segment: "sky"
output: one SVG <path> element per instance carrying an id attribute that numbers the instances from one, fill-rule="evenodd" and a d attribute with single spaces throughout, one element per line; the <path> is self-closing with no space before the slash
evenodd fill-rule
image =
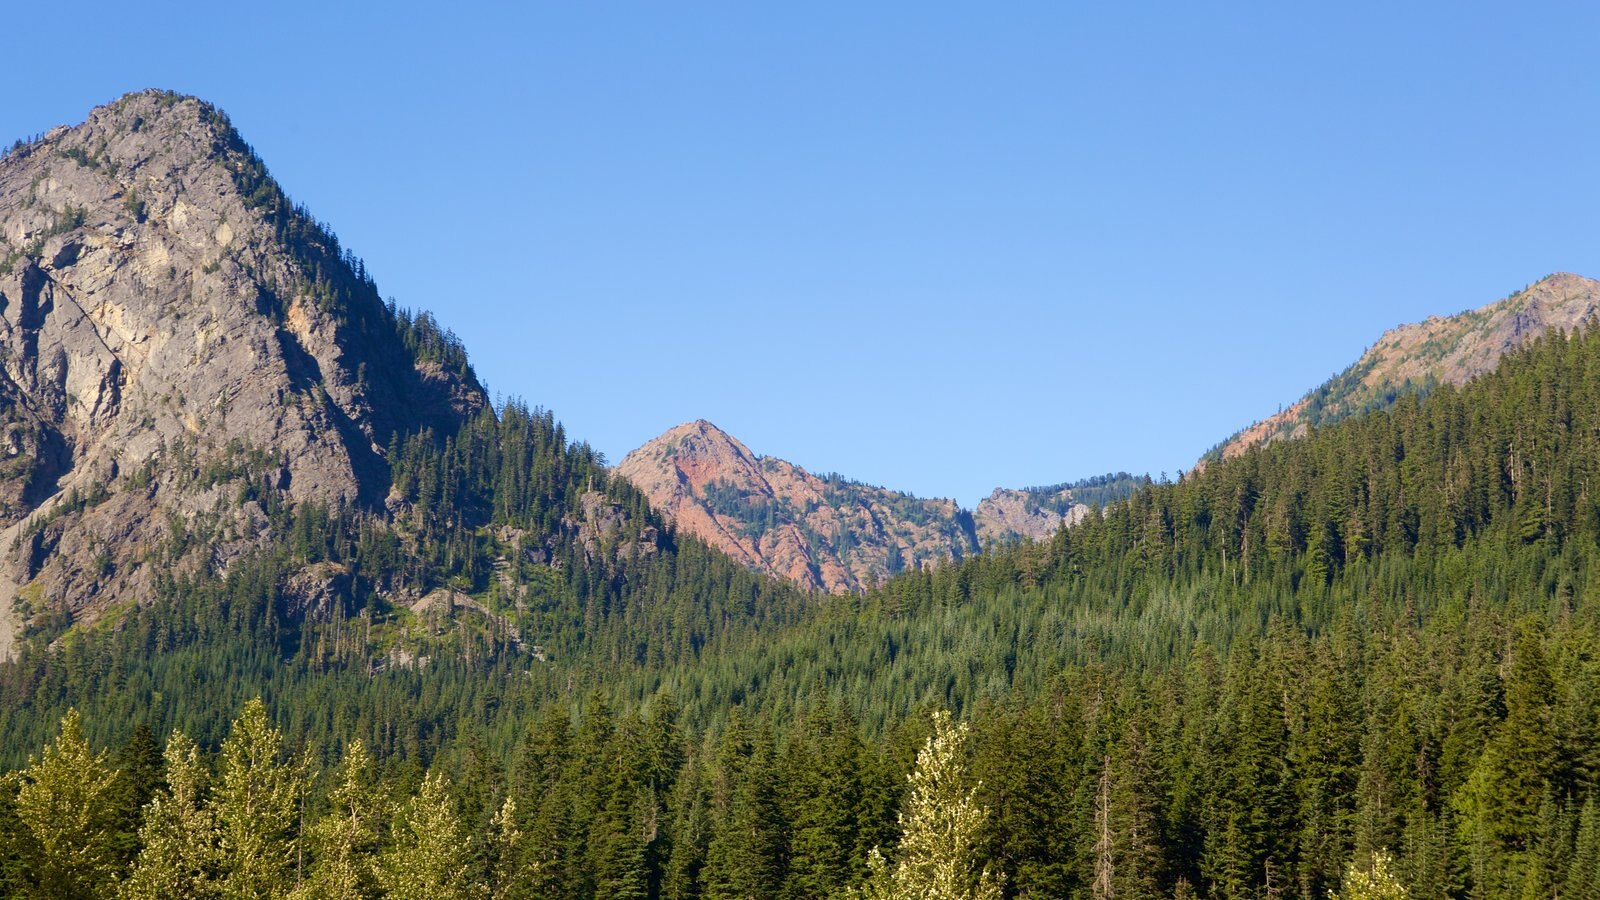
<path id="1" fill-rule="evenodd" d="M 706 417 L 763 454 L 901 490 L 974 504 L 994 487 L 1050 484 L 1114 470 L 1175 475 L 1222 438 L 1286 405 L 1356 359 L 1387 327 L 1493 302 L 1556 270 L 1600 277 L 1599 4 L 1424 3 L 712 2 L 192 3 L 74 3 L 72 38 L 9 41 L 0 122 L 6 141 L 82 120 L 93 106 L 148 86 L 195 94 L 223 108 L 287 190 L 365 259 L 382 292 L 453 327 L 491 391 L 547 408 L 612 461 L 675 423 Z"/>

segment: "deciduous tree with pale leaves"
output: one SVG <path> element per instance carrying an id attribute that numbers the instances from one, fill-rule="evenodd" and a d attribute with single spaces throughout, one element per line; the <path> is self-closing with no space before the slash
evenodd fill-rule
<path id="1" fill-rule="evenodd" d="M 953 724 L 948 713 L 938 711 L 933 715 L 933 731 L 918 754 L 915 769 L 909 776 L 910 792 L 905 810 L 899 815 L 902 837 L 892 864 L 875 848 L 868 860 L 869 878 L 857 896 L 867 900 L 1000 900 L 1002 884 L 980 855 L 980 834 L 987 819 L 987 811 L 976 802 L 977 786 L 969 784 L 965 754 L 969 726 Z"/>
<path id="2" fill-rule="evenodd" d="M 105 752 L 94 754 L 82 732 L 79 714 L 74 708 L 62 719 L 59 736 L 29 767 L 8 777 L 16 784 L 15 812 L 25 831 L 21 850 L 27 878 L 39 896 L 57 898 L 96 897 L 116 869 L 114 787 L 119 775 L 107 765 Z"/>
<path id="3" fill-rule="evenodd" d="M 222 859 L 215 813 L 204 804 L 208 773 L 195 744 L 181 732 L 174 732 L 164 752 L 167 788 L 153 798 L 147 806 L 139 832 L 141 848 L 128 881 L 123 883 L 118 895 L 125 900 L 172 900 L 176 898 L 207 898 L 219 895 L 218 878 Z"/>

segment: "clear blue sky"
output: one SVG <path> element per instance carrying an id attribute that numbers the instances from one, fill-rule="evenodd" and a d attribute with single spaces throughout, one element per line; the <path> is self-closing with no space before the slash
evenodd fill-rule
<path id="1" fill-rule="evenodd" d="M 1600 276 L 1600 75 L 1600 6 L 1496 3 L 1169 4 L 973 3 L 370 3 L 94 3 L 73 4 L 70 41 L 50 38 L 46 20 L 8 42 L 0 130 L 8 139 L 81 119 L 91 106 L 149 85 L 197 94 L 223 107 L 284 185 L 368 261 L 384 293 L 433 311 L 464 338 L 490 388 L 546 406 L 612 459 L 678 421 L 708 417 L 762 452 L 895 488 L 972 503 L 994 486 L 1050 483 L 1114 469 L 1175 473 L 1228 433 L 1286 404 L 1354 359 L 1387 326 L 1491 302 L 1556 269 Z"/>

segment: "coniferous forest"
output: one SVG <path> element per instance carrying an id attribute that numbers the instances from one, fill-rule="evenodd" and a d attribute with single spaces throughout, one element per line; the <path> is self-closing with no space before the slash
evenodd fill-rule
<path id="1" fill-rule="evenodd" d="M 287 504 L 242 451 L 237 465 L 209 473 L 268 509 L 278 540 L 224 572 L 169 577 L 157 602 L 83 628 L 34 625 L 17 660 L 0 667 L 0 749 L 10 770 L 0 794 L 0 892 L 39 897 L 1257 897 L 1597 897 L 1600 875 L 1600 483 L 1600 333 L 1539 340 L 1466 387 L 1435 390 L 1143 489 L 1044 543 L 1020 545 L 895 578 L 863 597 L 814 598 L 780 586 L 675 532 L 546 413 L 514 402 L 476 416 L 454 434 L 417 433 L 393 444 L 389 512 Z M 350 574 L 330 600 L 296 606 L 278 590 L 286 574 L 322 564 Z M 220 525 L 198 516 L 148 552 L 156 566 Z M 385 604 L 401 588 L 474 598 L 417 612 Z"/>

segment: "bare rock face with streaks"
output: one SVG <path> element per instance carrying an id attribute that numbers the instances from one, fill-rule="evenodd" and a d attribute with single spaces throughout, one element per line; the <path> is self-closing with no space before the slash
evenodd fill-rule
<path id="1" fill-rule="evenodd" d="M 0 658 L 21 621 L 49 609 L 87 623 L 108 603 L 145 596 L 155 574 L 141 560 L 141 547 L 179 537 L 180 523 L 212 515 L 252 480 L 263 480 L 298 502 L 373 503 L 387 476 L 382 450 L 395 433 L 426 426 L 447 427 L 486 403 L 479 384 L 409 354 L 369 279 L 326 232 L 290 204 L 221 113 L 197 99 L 146 91 L 94 110 L 87 121 L 10 150 L 0 162 L 0 468 Z M 193 565 L 219 568 L 263 535 L 265 512 L 245 501 L 208 527 L 215 539 L 193 554 Z"/>
<path id="2" fill-rule="evenodd" d="M 1303 436 L 1311 427 L 1387 406 L 1404 393 L 1423 393 L 1436 384 L 1460 385 L 1497 367 L 1502 356 L 1531 340 L 1557 330 L 1569 332 L 1585 327 L 1600 311 L 1600 282 L 1568 273 L 1555 273 L 1503 300 L 1452 316 L 1433 316 L 1420 323 L 1403 325 L 1386 332 L 1354 365 L 1287 408 L 1237 433 L 1209 454 L 1208 458 L 1231 458 L 1272 441 Z"/>
<path id="3" fill-rule="evenodd" d="M 952 500 L 925 499 L 832 476 L 820 477 L 781 459 L 760 456 L 709 422 L 701 420 L 677 426 L 630 453 L 614 470 L 641 490 L 675 525 L 755 569 L 785 579 L 806 589 L 837 593 L 856 592 L 875 586 L 897 572 L 971 554 L 978 549 L 972 518 Z"/>

